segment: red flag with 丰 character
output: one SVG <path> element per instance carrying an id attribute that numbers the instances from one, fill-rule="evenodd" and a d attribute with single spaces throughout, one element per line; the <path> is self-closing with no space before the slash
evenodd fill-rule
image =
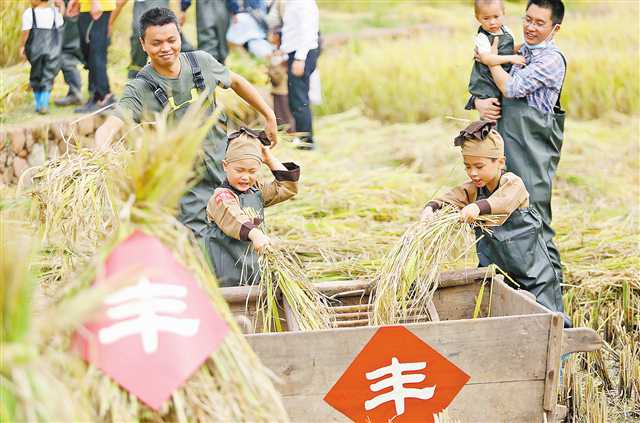
<path id="1" fill-rule="evenodd" d="M 84 359 L 96 366 L 139 399 L 156 410 L 185 382 L 220 345 L 229 329 L 223 319 L 215 312 L 208 296 L 198 284 L 194 277 L 157 238 L 136 231 L 112 250 L 105 262 L 103 275 L 94 284 L 108 283 L 110 277 L 135 270 L 135 282 L 115 291 L 106 297 L 101 311 L 92 321 L 85 323 L 82 336 L 76 336 Z"/>
<path id="2" fill-rule="evenodd" d="M 403 326 L 380 327 L 324 398 L 327 403 L 355 422 L 434 422 L 434 414 L 440 413 L 450 404 L 470 378 L 467 374 Z"/>

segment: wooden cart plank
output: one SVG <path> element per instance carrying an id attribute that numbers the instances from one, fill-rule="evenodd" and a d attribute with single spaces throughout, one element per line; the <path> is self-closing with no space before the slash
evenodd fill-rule
<path id="1" fill-rule="evenodd" d="M 407 324 L 407 328 L 434 348 L 471 376 L 470 384 L 520 380 L 544 380 L 546 374 L 547 346 L 551 314 L 543 315 L 492 318 L 462 321 L 448 321 L 433 323 Z M 285 396 L 308 395 L 325 395 L 376 331 L 375 327 L 334 329 L 322 331 L 248 335 L 246 338 L 263 363 L 273 371 L 284 382 L 279 391 Z"/>
<path id="2" fill-rule="evenodd" d="M 563 329 L 562 354 L 577 352 L 586 352 L 595 351 L 602 347 L 603 341 L 599 334 L 598 334 L 591 328 L 582 327 L 580 328 Z"/>
<path id="3" fill-rule="evenodd" d="M 543 408 L 548 411 L 550 416 L 554 416 L 555 412 L 555 408 L 557 401 L 557 391 L 559 379 L 560 367 L 560 357 L 562 348 L 563 320 L 561 313 L 554 313 L 552 315 L 548 338 L 548 350 L 546 366 L 547 367 L 544 394 Z"/>
<path id="4" fill-rule="evenodd" d="M 543 313 L 551 313 L 550 311 L 525 294 L 508 286 L 501 275 L 496 275 L 493 285 L 492 304 L 492 316 L 508 316 L 523 315 Z"/>
<path id="5" fill-rule="evenodd" d="M 472 422 L 511 423 L 516 422 L 539 422 L 543 421 L 541 405 L 542 401 L 543 381 L 514 381 L 512 382 L 466 385 L 445 412 L 451 421 Z M 323 395 L 302 395 L 293 397 L 284 397 L 283 402 L 292 422 L 346 422 L 351 421 L 342 414 L 324 402 Z"/>

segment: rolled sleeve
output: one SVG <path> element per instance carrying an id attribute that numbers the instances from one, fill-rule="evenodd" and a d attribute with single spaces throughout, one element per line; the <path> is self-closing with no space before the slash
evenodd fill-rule
<path id="1" fill-rule="evenodd" d="M 286 171 L 282 170 L 273 170 L 272 173 L 277 181 L 288 181 L 297 182 L 300 177 L 300 167 L 296 164 L 292 162 L 287 162 L 282 164 L 288 169 Z"/>

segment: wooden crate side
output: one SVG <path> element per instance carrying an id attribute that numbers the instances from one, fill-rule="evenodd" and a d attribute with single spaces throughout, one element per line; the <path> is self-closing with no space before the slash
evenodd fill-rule
<path id="1" fill-rule="evenodd" d="M 256 286 L 241 286 L 237 287 L 227 287 L 221 288 L 221 293 L 227 302 L 232 313 L 242 330 L 246 334 L 257 333 L 261 332 L 263 323 L 261 319 L 257 319 L 257 303 L 259 291 Z M 291 315 L 290 310 L 282 304 L 281 298 L 279 300 L 280 305 L 279 312 L 282 326 L 284 330 L 298 330 L 297 325 L 291 328 L 287 325 Z"/>
<path id="2" fill-rule="evenodd" d="M 471 422 L 486 423 L 543 422 L 542 401 L 544 381 L 514 381 L 510 382 L 483 384 L 466 385 L 446 410 L 448 420 L 467 423 Z M 350 421 L 347 417 L 328 405 L 318 395 L 303 395 L 294 397 L 288 396 L 283 397 L 283 403 L 292 422 L 346 422 Z"/>
<path id="3" fill-rule="evenodd" d="M 555 410 L 557 399 L 557 394 L 559 379 L 562 346 L 563 328 L 563 319 L 561 313 L 553 313 L 552 315 L 548 338 L 548 347 L 546 367 L 547 367 L 545 381 L 543 403 L 543 407 L 548 413 L 549 418 L 555 416 Z"/>
<path id="4" fill-rule="evenodd" d="M 433 301 L 435 307 L 441 320 L 452 320 L 471 319 L 474 311 L 476 300 L 480 290 L 481 282 L 475 282 L 473 283 L 443 288 L 438 289 L 434 294 Z M 486 285 L 482 301 L 483 301 L 481 309 L 483 316 L 486 316 L 488 308 L 489 288 L 490 283 Z"/>
<path id="5" fill-rule="evenodd" d="M 496 275 L 494 279 L 492 299 L 492 316 L 510 316 L 536 314 L 542 313 L 549 314 L 552 312 L 539 304 L 527 294 L 521 291 L 513 289 L 504 282 L 504 278 L 500 275 Z"/>
<path id="6" fill-rule="evenodd" d="M 449 321 L 408 325 L 406 327 L 472 377 L 463 390 L 483 390 L 483 395 L 494 395 L 502 400 L 496 402 L 488 418 L 506 413 L 513 417 L 542 410 L 542 395 L 547 367 L 546 362 L 551 315 L 533 315 L 531 316 L 503 317 L 461 321 Z M 377 328 L 361 327 L 328 330 L 324 331 L 248 335 L 247 339 L 264 364 L 273 371 L 282 382 L 278 389 L 288 402 L 304 404 L 306 410 L 324 410 L 322 415 L 331 416 L 330 407 L 324 403 L 323 398 L 375 332 Z M 529 382 L 537 389 L 531 394 L 537 402 L 535 406 L 526 401 L 504 394 L 501 386 L 505 382 Z M 482 397 L 475 397 L 469 393 L 469 403 L 487 401 Z M 506 405 L 504 399 L 514 398 L 513 404 Z M 460 405 L 460 411 L 466 413 L 464 405 Z M 474 385 L 488 385 L 481 388 Z"/>

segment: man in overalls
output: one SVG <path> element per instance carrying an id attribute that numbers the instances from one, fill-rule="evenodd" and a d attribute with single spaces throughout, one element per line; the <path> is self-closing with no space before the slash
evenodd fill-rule
<path id="1" fill-rule="evenodd" d="M 552 216 L 551 211 L 552 182 L 559 162 L 563 138 L 565 115 L 560 106 L 560 96 L 566 70 L 566 60 L 552 40 L 553 36 L 560 28 L 564 14 L 564 7 L 561 0 L 529 0 L 523 22 L 524 42 L 519 53 L 525 57 L 526 66 L 514 65 L 510 73 L 505 72 L 501 66 L 490 66 L 493 79 L 503 95 L 502 105 L 495 98 L 475 99 L 474 104 L 482 119 L 498 122 L 497 129 L 504 139 L 507 170 L 521 177 L 530 195 L 531 206 L 536 209 L 542 219 L 543 236 L 559 280 L 562 281 L 562 268 L 559 252 L 553 241 L 555 233 L 551 227 Z"/>
<path id="2" fill-rule="evenodd" d="M 136 122 L 151 120 L 167 106 L 170 110 L 172 119 L 181 119 L 192 102 L 201 94 L 210 96 L 210 112 L 214 113 L 215 105 L 214 90 L 216 86 L 232 89 L 260 113 L 266 120 L 265 132 L 273 147 L 277 143 L 275 115 L 254 87 L 241 76 L 231 72 L 207 53 L 202 51 L 180 53 L 181 44 L 177 18 L 171 10 L 164 8 L 154 8 L 143 14 L 140 21 L 142 45 L 151 62 L 140 71 L 137 78 L 129 80 L 119 101 L 116 110 L 96 132 L 95 140 L 98 149 L 108 148 L 114 135 L 124 124 L 127 117 Z M 205 211 L 207 203 L 216 188 L 221 185 L 225 177 L 222 165 L 228 141 L 223 121 L 210 130 L 203 144 L 204 154 L 204 175 L 201 181 L 187 192 L 181 200 L 179 218 L 199 239 L 208 224 Z"/>

